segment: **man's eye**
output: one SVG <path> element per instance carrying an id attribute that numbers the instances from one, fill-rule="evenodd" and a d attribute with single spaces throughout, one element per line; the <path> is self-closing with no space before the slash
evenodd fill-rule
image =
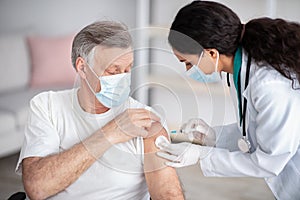
<path id="1" fill-rule="evenodd" d="M 110 69 L 106 70 L 106 73 L 112 75 L 113 75 L 117 72 L 116 71 L 115 69 Z"/>
<path id="2" fill-rule="evenodd" d="M 115 72 L 106 72 L 110 75 L 115 75 Z"/>

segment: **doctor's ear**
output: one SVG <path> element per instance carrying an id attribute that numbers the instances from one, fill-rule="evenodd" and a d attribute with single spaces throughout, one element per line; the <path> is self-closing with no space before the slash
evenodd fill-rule
<path id="1" fill-rule="evenodd" d="M 77 72 L 81 78 L 86 79 L 86 71 L 85 67 L 86 69 L 85 60 L 84 62 L 83 58 L 79 57 L 76 59 L 76 68 Z"/>
<path id="2" fill-rule="evenodd" d="M 217 57 L 219 53 L 217 49 L 206 49 L 206 52 L 213 58 L 217 58 Z"/>

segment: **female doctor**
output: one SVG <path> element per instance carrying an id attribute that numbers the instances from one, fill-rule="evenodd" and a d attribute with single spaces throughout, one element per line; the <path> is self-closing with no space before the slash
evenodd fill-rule
<path id="1" fill-rule="evenodd" d="M 221 127 L 211 128 L 202 119 L 192 119 L 183 127 L 183 131 L 201 140 L 202 146 L 189 143 L 183 143 L 171 144 L 166 142 L 158 145 L 161 150 L 158 155 L 168 160 L 167 165 L 174 167 L 181 167 L 195 164 L 199 161 L 204 176 L 235 177 L 247 176 L 264 178 L 274 195 L 278 199 L 300 199 L 300 98 L 300 24 L 289 22 L 279 19 L 264 18 L 254 19 L 243 25 L 237 15 L 230 9 L 219 3 L 204 1 L 195 1 L 180 10 L 172 24 L 168 39 L 174 53 L 180 62 L 184 62 L 187 70 L 186 74 L 195 80 L 211 82 L 219 78 L 221 71 L 227 72 L 227 82 L 234 95 L 239 118 L 238 123 Z"/>

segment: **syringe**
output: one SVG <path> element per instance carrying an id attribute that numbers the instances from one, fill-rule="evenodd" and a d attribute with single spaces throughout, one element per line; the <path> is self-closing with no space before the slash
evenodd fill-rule
<path id="1" fill-rule="evenodd" d="M 192 142 L 193 140 L 193 138 L 189 137 L 190 134 L 183 133 L 181 130 L 172 129 L 174 130 L 170 130 L 170 133 L 169 131 L 171 140 L 173 143 L 186 142 Z"/>
<path id="2" fill-rule="evenodd" d="M 181 130 L 175 130 L 177 129 L 170 130 L 170 136 L 172 143 L 187 142 L 193 143 L 194 144 L 198 144 L 202 145 L 201 141 L 198 140 L 194 138 L 194 136 L 193 132 L 192 131 L 196 131 L 200 131 L 200 129 L 201 128 L 197 127 L 190 132 L 187 133 Z"/>

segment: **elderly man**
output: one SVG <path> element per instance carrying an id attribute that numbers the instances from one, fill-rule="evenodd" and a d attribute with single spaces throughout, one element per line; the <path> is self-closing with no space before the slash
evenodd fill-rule
<path id="1" fill-rule="evenodd" d="M 30 103 L 30 112 L 27 126 L 25 132 L 25 140 L 16 170 L 22 172 L 25 191 L 30 199 L 102 199 L 130 199 L 145 200 L 150 198 L 155 199 L 184 199 L 178 178 L 174 169 L 164 166 L 164 160 L 155 156 L 157 150 L 153 141 L 160 135 L 168 136 L 158 117 L 146 106 L 129 97 L 130 87 L 130 71 L 133 64 L 133 58 L 131 37 L 124 25 L 109 21 L 92 23 L 80 31 L 74 38 L 72 49 L 72 63 L 80 78 L 80 87 L 75 89 L 55 92 L 44 92 L 34 97 Z"/>

